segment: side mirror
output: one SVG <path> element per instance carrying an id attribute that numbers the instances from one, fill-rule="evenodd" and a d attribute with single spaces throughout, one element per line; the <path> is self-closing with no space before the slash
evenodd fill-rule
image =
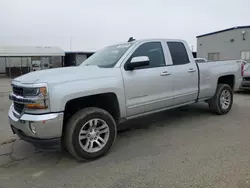
<path id="1" fill-rule="evenodd" d="M 148 66 L 149 64 L 149 60 L 148 56 L 140 56 L 132 58 L 130 62 L 127 66 L 128 70 L 132 70 L 137 67 Z"/>

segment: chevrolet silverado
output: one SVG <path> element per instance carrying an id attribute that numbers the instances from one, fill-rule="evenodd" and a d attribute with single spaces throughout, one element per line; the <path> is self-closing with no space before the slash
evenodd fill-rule
<path id="1" fill-rule="evenodd" d="M 16 78 L 12 82 L 13 91 L 10 95 L 10 99 L 13 102 L 8 113 L 11 128 L 20 138 L 38 147 L 45 149 L 52 149 L 65 148 L 71 155 L 80 160 L 92 160 L 100 157 L 107 153 L 115 141 L 118 127 L 120 122 L 161 111 L 199 102 L 207 102 L 210 110 L 219 115 L 227 114 L 231 109 L 233 102 L 233 92 L 239 89 L 242 79 L 243 65 L 233 60 L 202 63 L 195 63 L 193 56 L 186 42 L 182 40 L 149 39 L 147 40 L 134 40 L 126 43 L 109 46 L 102 49 L 83 62 L 80 66 L 59 68 L 32 72 Z"/>

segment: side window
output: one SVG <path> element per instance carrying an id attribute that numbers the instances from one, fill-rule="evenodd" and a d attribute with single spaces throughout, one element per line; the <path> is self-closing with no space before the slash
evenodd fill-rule
<path id="1" fill-rule="evenodd" d="M 141 67 L 136 69 L 150 68 L 157 67 L 166 66 L 162 46 L 160 42 L 149 42 L 141 45 L 137 48 L 129 59 L 128 62 L 130 62 L 133 57 L 144 56 L 148 56 L 149 60 L 150 61 L 149 66 Z"/>
<path id="2" fill-rule="evenodd" d="M 219 59 L 219 53 L 208 53 L 208 60 L 214 61 L 218 61 Z"/>
<path id="3" fill-rule="evenodd" d="M 242 51 L 241 54 L 241 59 L 246 60 L 250 60 L 250 51 Z"/>
<path id="4" fill-rule="evenodd" d="M 181 42 L 167 42 L 167 44 L 169 48 L 173 63 L 173 65 L 179 65 L 186 64 L 190 62 L 189 59 L 186 49 L 183 43 Z"/>

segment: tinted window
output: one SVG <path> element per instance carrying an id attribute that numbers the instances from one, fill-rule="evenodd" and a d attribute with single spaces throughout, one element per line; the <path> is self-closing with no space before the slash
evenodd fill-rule
<path id="1" fill-rule="evenodd" d="M 135 69 L 148 68 L 164 66 L 166 65 L 165 62 L 162 46 L 160 42 L 147 42 L 149 43 L 145 43 L 138 47 L 129 59 L 128 62 L 130 62 L 133 57 L 144 56 L 148 56 L 148 57 L 150 61 L 149 66 L 148 66 L 137 68 Z"/>
<path id="2" fill-rule="evenodd" d="M 179 42 L 167 42 L 171 55 L 173 63 L 173 65 L 180 65 L 184 64 L 189 63 L 189 60 L 187 52 L 185 47 L 183 43 Z"/>

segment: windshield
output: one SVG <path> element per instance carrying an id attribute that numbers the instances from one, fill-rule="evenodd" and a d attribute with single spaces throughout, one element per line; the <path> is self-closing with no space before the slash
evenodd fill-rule
<path id="1" fill-rule="evenodd" d="M 133 44 L 131 43 L 127 43 L 125 44 L 115 45 L 107 47 L 97 52 L 91 56 L 80 65 L 81 66 L 85 66 L 96 65 L 100 67 L 107 68 L 111 68 L 115 66 L 118 61 L 123 55 L 130 47 Z"/>

